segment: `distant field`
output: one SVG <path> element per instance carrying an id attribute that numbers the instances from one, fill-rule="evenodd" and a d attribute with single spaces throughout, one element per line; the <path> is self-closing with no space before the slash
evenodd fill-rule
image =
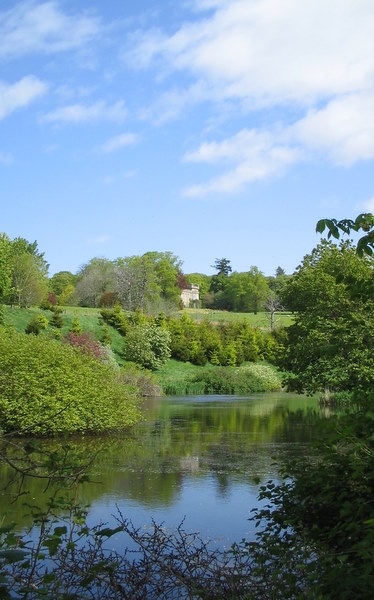
<path id="1" fill-rule="evenodd" d="M 255 327 L 258 327 L 262 329 L 270 329 L 270 314 L 266 312 L 260 312 L 256 314 L 252 313 L 238 313 L 208 309 L 184 309 L 184 311 L 192 318 L 197 321 L 207 320 L 214 323 L 225 322 L 238 322 L 245 320 Z M 293 321 L 293 317 L 291 313 L 284 312 L 280 312 L 275 314 L 275 325 L 289 326 Z"/>

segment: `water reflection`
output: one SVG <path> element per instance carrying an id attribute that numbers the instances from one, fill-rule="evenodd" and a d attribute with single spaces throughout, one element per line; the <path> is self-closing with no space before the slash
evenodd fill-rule
<path id="1" fill-rule="evenodd" d="M 229 543 L 242 536 L 249 527 L 247 520 L 251 509 L 256 504 L 259 483 L 278 476 L 275 459 L 279 462 L 286 453 L 306 451 L 310 442 L 319 435 L 316 414 L 320 413 L 316 399 L 279 393 L 254 395 L 249 398 L 213 396 L 159 398 L 147 400 L 144 406 L 145 418 L 143 422 L 126 434 L 87 439 L 72 440 L 87 456 L 100 449 L 91 471 L 92 482 L 83 486 L 81 492 L 82 500 L 91 505 L 90 522 L 110 521 L 117 505 L 125 516 L 130 518 L 138 525 L 150 522 L 151 517 L 176 527 L 185 516 L 186 527 Z M 7 493 L 1 497 L 2 512 L 8 520 L 15 520 L 21 525 L 29 524 L 21 501 L 11 505 L 11 496 Z M 35 479 L 28 484 L 29 497 L 43 504 L 42 485 Z M 3 483 L 10 478 L 10 469 L 3 465 L 1 473 Z"/>

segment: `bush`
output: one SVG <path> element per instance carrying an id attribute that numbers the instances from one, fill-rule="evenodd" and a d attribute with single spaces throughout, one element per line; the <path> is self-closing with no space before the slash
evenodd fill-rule
<path id="1" fill-rule="evenodd" d="M 42 329 L 46 329 L 46 328 L 48 324 L 48 319 L 41 313 L 40 313 L 31 320 L 27 326 L 25 330 L 26 334 L 31 334 L 38 335 Z"/>
<path id="2" fill-rule="evenodd" d="M 74 348 L 79 350 L 83 353 L 90 356 L 94 357 L 97 359 L 101 359 L 102 353 L 102 348 L 101 344 L 97 341 L 92 339 L 90 333 L 88 332 L 81 333 L 70 331 L 64 339 L 64 342 L 69 344 Z"/>
<path id="3" fill-rule="evenodd" d="M 166 363 L 170 355 L 170 336 L 169 332 L 162 328 L 152 325 L 137 325 L 132 328 L 125 338 L 123 353 L 125 360 L 135 363 L 145 368 L 152 370 L 156 370 Z"/>
<path id="4" fill-rule="evenodd" d="M 116 305 L 113 309 L 104 309 L 100 311 L 100 315 L 105 322 L 113 327 L 118 330 L 121 335 L 126 336 L 130 328 L 128 320 L 125 314 L 122 310 L 120 305 Z"/>
<path id="5" fill-rule="evenodd" d="M 54 313 L 52 317 L 49 322 L 50 325 L 55 328 L 60 329 L 64 326 L 64 321 L 59 311 L 53 310 Z"/>
<path id="6" fill-rule="evenodd" d="M 81 334 L 82 332 L 82 327 L 80 323 L 79 318 L 75 315 L 72 322 L 69 332 L 71 332 L 75 334 Z"/>
<path id="7" fill-rule="evenodd" d="M 122 383 L 111 367 L 64 344 L 42 337 L 29 336 L 9 330 L 0 329 L 0 427 L 5 431 L 16 431 L 22 434 L 34 434 L 43 435 L 78 432 L 100 432 L 125 428 L 139 420 L 138 399 L 134 389 Z"/>

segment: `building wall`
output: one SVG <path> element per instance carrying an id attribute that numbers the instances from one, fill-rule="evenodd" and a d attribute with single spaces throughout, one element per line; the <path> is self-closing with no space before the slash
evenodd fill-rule
<path id="1" fill-rule="evenodd" d="M 200 287 L 201 286 L 192 284 L 187 288 L 182 290 L 181 295 L 182 302 L 184 306 L 188 308 L 188 307 L 196 305 L 199 300 L 199 295 Z"/>

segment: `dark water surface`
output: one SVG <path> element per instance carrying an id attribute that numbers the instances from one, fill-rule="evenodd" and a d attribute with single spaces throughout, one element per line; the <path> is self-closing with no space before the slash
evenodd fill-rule
<path id="1" fill-rule="evenodd" d="M 225 546 L 253 534 L 253 526 L 248 520 L 252 508 L 258 504 L 257 498 L 259 486 L 268 480 L 277 478 L 277 467 L 273 461 L 280 461 L 290 453 L 305 453 L 319 433 L 311 411 L 321 413 L 316 399 L 282 393 L 270 393 L 245 397 L 223 396 L 194 396 L 147 399 L 144 404 L 145 420 L 127 434 L 74 440 L 88 455 L 100 450 L 91 471 L 92 482 L 84 485 L 81 491 L 82 500 L 90 504 L 89 521 L 91 525 L 101 522 L 113 523 L 117 508 L 138 527 L 149 526 L 152 518 L 170 528 L 176 528 L 184 518 L 184 528 L 188 531 L 199 531 L 204 539 L 209 539 L 220 546 Z M 6 520 L 13 519 L 21 526 L 29 525 L 23 500 L 11 505 L 9 496 L 2 495 L 0 511 Z M 34 481 L 29 486 L 29 497 L 43 504 L 41 483 Z M 9 472 L 3 467 L 0 471 L 0 476 L 4 482 Z"/>

